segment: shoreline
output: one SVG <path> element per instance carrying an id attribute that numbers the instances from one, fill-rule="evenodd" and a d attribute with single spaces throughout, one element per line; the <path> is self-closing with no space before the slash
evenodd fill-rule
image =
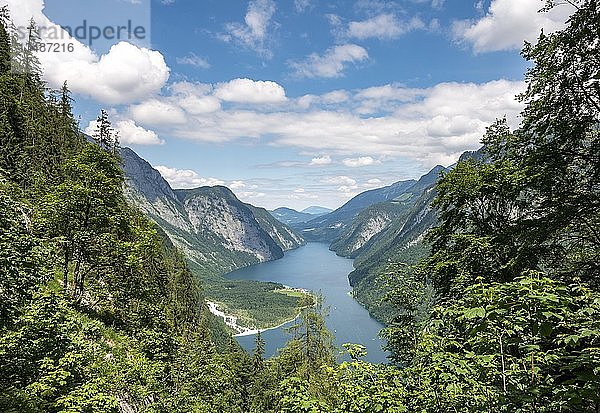
<path id="1" fill-rule="evenodd" d="M 207 300 L 206 301 L 209 310 L 212 314 L 222 318 L 227 326 L 238 332 L 232 336 L 235 337 L 239 337 L 255 335 L 259 333 L 266 331 L 280 328 L 298 319 L 301 313 L 300 310 L 295 317 L 280 324 L 276 326 L 262 329 L 253 329 L 241 326 L 237 323 L 238 317 L 233 315 L 229 315 L 218 309 L 217 303 Z"/>
<path id="2" fill-rule="evenodd" d="M 245 331 L 234 335 L 234 337 L 241 337 L 255 335 L 259 333 L 263 333 L 263 332 L 280 328 L 297 320 L 300 315 L 300 312 L 292 319 L 284 322 L 276 326 L 268 328 L 262 329 L 248 329 Z"/>

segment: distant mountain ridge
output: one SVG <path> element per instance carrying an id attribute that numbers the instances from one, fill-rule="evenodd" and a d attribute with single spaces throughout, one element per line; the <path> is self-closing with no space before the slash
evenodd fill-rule
<path id="1" fill-rule="evenodd" d="M 276 209 L 270 212 L 276 219 L 288 225 L 301 224 L 316 218 L 320 216 L 325 215 L 333 211 L 332 209 L 316 206 L 311 206 L 302 211 L 298 211 L 292 208 L 282 207 Z"/>
<path id="2" fill-rule="evenodd" d="M 281 207 L 269 212 L 271 213 L 271 215 L 281 222 L 289 225 L 300 224 L 308 221 L 315 218 L 316 216 L 308 213 L 300 212 L 296 210 L 289 208 L 285 207 Z"/>
<path id="3" fill-rule="evenodd" d="M 305 239 L 313 241 L 326 241 L 331 242 L 341 235 L 351 221 L 362 211 L 372 205 L 399 197 L 403 194 L 415 184 L 415 180 L 408 180 L 404 181 L 400 181 L 385 187 L 371 190 L 364 192 L 356 196 L 339 208 L 328 214 L 313 219 L 301 225 L 293 225 L 294 228 L 302 231 L 302 235 Z"/>
<path id="4" fill-rule="evenodd" d="M 324 215 L 333 212 L 333 209 L 328 208 L 319 206 L 311 206 L 306 208 L 301 211 L 303 213 L 314 215 Z"/>
<path id="5" fill-rule="evenodd" d="M 220 186 L 173 190 L 159 172 L 129 148 L 122 149 L 123 167 L 127 183 L 126 194 L 129 199 L 161 227 L 175 245 L 181 249 L 197 270 L 210 275 L 219 275 L 250 265 L 282 258 L 284 251 L 296 248 L 304 244 L 303 238 L 291 228 L 272 217 L 266 210 L 241 202 L 228 188 Z"/>

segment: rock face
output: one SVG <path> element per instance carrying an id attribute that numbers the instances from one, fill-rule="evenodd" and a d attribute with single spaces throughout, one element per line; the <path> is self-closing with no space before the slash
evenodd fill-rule
<path id="1" fill-rule="evenodd" d="M 292 225 L 297 229 L 301 230 L 304 238 L 315 241 L 326 241 L 330 242 L 336 239 L 342 235 L 349 225 L 362 211 L 371 206 L 379 203 L 392 200 L 400 196 L 409 190 L 416 184 L 414 180 L 396 182 L 389 186 L 364 192 L 356 196 L 341 207 L 330 213 L 313 219 L 305 223 L 298 225 Z"/>
<path id="2" fill-rule="evenodd" d="M 373 255 L 375 251 L 382 250 L 389 251 L 397 247 L 401 237 L 409 233 L 420 237 L 421 233 L 417 230 L 427 215 L 428 219 L 424 231 L 433 223 L 433 217 L 430 213 L 430 204 L 434 195 L 431 191 L 440 176 L 446 169 L 440 166 L 436 166 L 428 173 L 415 182 L 401 194 L 393 199 L 375 204 L 361 211 L 345 228 L 331 244 L 331 249 L 340 255 L 352 258 L 363 257 Z M 402 246 L 412 239 L 402 241 Z"/>
<path id="3" fill-rule="evenodd" d="M 174 190 L 152 166 L 130 149 L 124 148 L 122 152 L 124 170 L 127 182 L 126 194 L 128 198 L 162 228 L 176 246 L 180 248 L 191 262 L 194 268 L 207 275 L 220 275 L 249 265 L 281 258 L 284 251 L 302 246 L 305 241 L 290 228 L 274 219 L 266 210 L 243 203 L 226 187 L 203 187 L 194 189 Z"/>

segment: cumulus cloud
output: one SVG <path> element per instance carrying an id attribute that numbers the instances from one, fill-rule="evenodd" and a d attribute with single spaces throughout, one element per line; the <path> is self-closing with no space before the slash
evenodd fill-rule
<path id="1" fill-rule="evenodd" d="M 152 99 L 130 107 L 130 113 L 135 120 L 146 125 L 171 125 L 182 124 L 186 122 L 186 117 L 184 111 L 178 106 L 162 100 L 156 99 Z"/>
<path id="2" fill-rule="evenodd" d="M 84 56 L 80 59 L 64 56 L 60 58 L 61 53 L 47 53 L 42 55 L 50 57 L 40 58 L 44 69 L 44 75 L 51 85 L 57 86 L 66 80 L 73 92 L 86 95 L 100 102 L 112 104 L 120 104 L 138 101 L 158 93 L 166 83 L 169 77 L 169 70 L 162 55 L 156 51 L 138 47 L 126 42 L 121 42 L 111 47 L 109 53 L 98 58 L 94 55 Z"/>
<path id="3" fill-rule="evenodd" d="M 362 185 L 365 187 L 370 187 L 374 188 L 383 186 L 383 182 L 379 179 L 377 178 L 375 178 L 373 179 L 366 180 L 368 181 Z"/>
<path id="4" fill-rule="evenodd" d="M 122 146 L 133 145 L 163 145 L 165 142 L 161 140 L 156 132 L 139 126 L 132 119 L 122 119 L 118 118 L 113 124 L 113 130 L 118 133 L 119 142 Z M 96 133 L 97 127 L 97 121 L 94 120 L 89 122 L 88 126 L 85 128 L 84 132 L 92 137 Z"/>
<path id="5" fill-rule="evenodd" d="M 44 4 L 42 0 L 0 0 L 0 6 L 8 5 L 11 12 L 11 17 L 16 26 L 26 27 L 32 17 L 38 26 L 46 29 L 40 34 L 48 36 L 52 33 L 61 33 L 60 39 L 44 39 L 55 43 L 72 44 L 74 48 L 72 52 L 68 51 L 61 51 L 54 53 L 38 53 L 44 77 L 51 87 L 57 88 L 67 81 L 72 92 L 90 97 L 102 103 L 121 104 L 143 100 L 159 92 L 169 79 L 170 71 L 161 53 L 124 42 L 113 45 L 107 54 L 99 56 L 87 46 L 69 36 L 67 32 L 49 20 L 43 13 Z"/>
<path id="6" fill-rule="evenodd" d="M 229 184 L 229 188 L 233 190 L 242 189 L 242 188 L 246 188 L 247 185 L 242 181 L 238 180 L 234 181 L 233 181 Z"/>
<path id="7" fill-rule="evenodd" d="M 134 120 L 122 120 L 115 123 L 115 130 L 119 132 L 120 141 L 122 145 L 160 145 L 164 144 L 164 141 L 160 139 L 156 132 L 144 128 L 135 124 Z"/>
<path id="8" fill-rule="evenodd" d="M 226 30 L 226 34 L 220 35 L 219 39 L 229 42 L 235 42 L 243 46 L 254 50 L 258 53 L 268 58 L 272 57 L 272 52 L 269 48 L 269 29 L 273 24 L 271 20 L 276 10 L 276 3 L 272 0 L 250 0 L 244 23 L 229 23 L 225 26 Z"/>
<path id="9" fill-rule="evenodd" d="M 293 74 L 298 77 L 315 78 L 321 77 L 324 78 L 334 78 L 343 76 L 344 69 L 350 64 L 360 63 L 370 59 L 367 50 L 362 47 L 355 44 L 345 44 L 343 45 L 338 45 L 328 49 L 323 55 L 313 53 L 301 61 L 290 61 L 289 65 L 293 71 Z"/>
<path id="10" fill-rule="evenodd" d="M 321 156 L 313 158 L 309 164 L 311 166 L 320 166 L 327 165 L 332 163 L 332 160 L 330 156 L 326 155 L 327 156 Z"/>
<path id="11" fill-rule="evenodd" d="M 130 111 L 138 125 L 155 130 L 161 135 L 206 142 L 221 142 L 250 139 L 262 139 L 269 145 L 293 147 L 316 154 L 328 154 L 314 157 L 314 164 L 329 162 L 333 154 L 347 159 L 348 165 L 360 165 L 386 157 L 400 157 L 415 160 L 425 167 L 441 164 L 451 165 L 463 151 L 477 149 L 485 128 L 498 118 L 506 116 L 511 126 L 517 127 L 522 106 L 514 97 L 524 89 L 524 83 L 505 80 L 498 80 L 485 83 L 442 83 L 430 88 L 419 89 L 407 88 L 397 85 L 385 85 L 348 92 L 348 100 L 332 108 L 319 96 L 314 96 L 310 107 L 301 106 L 295 98 L 274 106 L 262 105 L 258 108 L 223 107 L 213 112 L 193 115 L 181 108 L 183 96 L 180 90 L 197 90 L 197 96 L 211 96 L 211 85 L 179 85 L 171 95 L 160 98 L 164 108 L 153 99 L 140 105 L 134 105 Z M 365 116 L 364 106 L 383 101 L 376 115 Z M 165 115 L 171 107 L 175 116 Z M 160 119 L 165 124 L 156 125 Z M 298 166 L 295 162 L 287 166 Z"/>
<path id="12" fill-rule="evenodd" d="M 214 186 L 223 185 L 226 183 L 220 179 L 212 178 L 203 178 L 196 171 L 191 170 L 172 168 L 158 164 L 158 166 L 153 167 L 160 172 L 163 177 L 173 188 L 182 189 L 192 189 L 204 186 Z"/>
<path id="13" fill-rule="evenodd" d="M 321 96 L 321 101 L 328 104 L 342 103 L 347 101 L 351 98 L 348 92 L 344 90 L 334 90 L 336 91 L 329 92 Z"/>
<path id="14" fill-rule="evenodd" d="M 535 42 L 542 29 L 547 33 L 562 28 L 569 15 L 573 12 L 572 6 L 562 5 L 547 13 L 537 13 L 543 4 L 538 0 L 492 0 L 488 10 L 483 17 L 477 20 L 463 20 L 454 22 L 452 30 L 455 40 L 470 45 L 476 53 L 521 49 L 525 40 Z M 478 3 L 479 7 L 483 9 L 482 3 Z"/>
<path id="15" fill-rule="evenodd" d="M 411 31 L 426 28 L 426 24 L 419 18 L 415 17 L 407 21 L 401 21 L 393 14 L 385 13 L 387 14 L 381 14 L 363 21 L 353 21 L 348 24 L 348 28 L 346 34 L 349 37 L 363 40 L 368 38 L 389 39 L 394 39 Z"/>
<path id="16" fill-rule="evenodd" d="M 256 81 L 245 78 L 243 79 L 236 79 L 218 85 L 215 92 L 215 96 L 224 101 L 240 103 L 279 103 L 287 100 L 284 88 L 275 82 L 269 81 Z"/>
<path id="17" fill-rule="evenodd" d="M 381 162 L 369 156 L 364 156 L 366 157 L 350 158 L 344 159 L 342 162 L 345 166 L 354 168 L 373 165 L 381 163 Z"/>

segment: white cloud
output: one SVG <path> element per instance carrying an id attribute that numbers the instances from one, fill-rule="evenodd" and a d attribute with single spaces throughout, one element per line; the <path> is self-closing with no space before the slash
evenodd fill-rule
<path id="1" fill-rule="evenodd" d="M 117 119 L 112 126 L 114 131 L 118 133 L 121 146 L 132 145 L 163 145 L 165 142 L 159 138 L 156 132 L 149 130 L 137 125 L 132 119 Z M 97 120 L 91 120 L 85 129 L 84 132 L 90 136 L 94 136 L 97 128 Z"/>
<path id="2" fill-rule="evenodd" d="M 367 50 L 362 47 L 355 44 L 344 44 L 335 46 L 329 49 L 322 55 L 314 53 L 310 55 L 302 61 L 293 61 L 289 62 L 289 66 L 293 69 L 295 76 L 299 77 L 316 78 L 316 77 L 329 78 L 341 77 L 345 68 L 349 64 L 362 62 L 368 60 L 369 56 Z"/>
<path id="3" fill-rule="evenodd" d="M 320 166 L 327 165 L 332 163 L 332 160 L 330 156 L 326 155 L 327 156 L 322 156 L 313 158 L 309 164 L 311 166 Z"/>
<path id="4" fill-rule="evenodd" d="M 364 156 L 366 157 L 350 158 L 344 159 L 342 162 L 345 166 L 354 168 L 359 167 L 368 166 L 381 163 L 380 161 L 376 160 L 369 156 Z"/>
<path id="5" fill-rule="evenodd" d="M 203 57 L 198 56 L 193 53 L 191 53 L 183 57 L 175 58 L 178 64 L 194 66 L 194 67 L 202 69 L 209 69 L 211 66 L 207 59 Z"/>
<path id="6" fill-rule="evenodd" d="M 226 28 L 227 34 L 219 36 L 220 39 L 228 42 L 232 41 L 254 50 L 260 54 L 268 58 L 272 57 L 272 52 L 268 46 L 269 42 L 268 33 L 269 28 L 272 24 L 271 20 L 276 10 L 276 6 L 274 0 L 251 0 L 248 7 L 244 24 L 238 23 L 227 23 Z"/>
<path id="7" fill-rule="evenodd" d="M 246 188 L 247 185 L 242 181 L 236 180 L 238 181 L 233 181 L 229 184 L 229 188 L 233 190 L 242 189 L 242 188 Z"/>
<path id="8" fill-rule="evenodd" d="M 346 36 L 363 40 L 368 38 L 389 39 L 394 39 L 411 31 L 426 28 L 425 24 L 420 18 L 415 17 L 407 21 L 401 22 L 397 17 L 392 14 L 381 14 L 363 21 L 353 21 L 349 23 Z"/>
<path id="9" fill-rule="evenodd" d="M 194 96 L 188 96 L 183 98 L 179 102 L 179 106 L 187 112 L 192 115 L 196 115 L 208 113 L 213 113 L 221 109 L 221 105 L 220 100 L 212 96 L 204 96 L 200 97 Z"/>
<path id="10" fill-rule="evenodd" d="M 44 77 L 52 87 L 58 87 L 66 80 L 72 92 L 88 96 L 102 103 L 117 104 L 129 103 L 145 99 L 159 92 L 166 83 L 169 77 L 170 70 L 167 66 L 162 55 L 156 51 L 138 47 L 126 42 L 121 42 L 112 46 L 107 54 L 98 57 L 86 47 L 75 41 L 77 45 L 74 53 L 40 53 L 39 58 L 44 70 Z"/>
<path id="11" fill-rule="evenodd" d="M 269 81 L 256 81 L 245 78 L 243 79 L 236 79 L 218 85 L 215 91 L 215 96 L 224 101 L 240 103 L 279 103 L 287 100 L 284 88 L 275 82 Z"/>
<path id="12" fill-rule="evenodd" d="M 186 122 L 186 117 L 184 111 L 179 107 L 163 100 L 155 99 L 151 99 L 140 104 L 130 107 L 130 111 L 133 118 L 140 123 L 147 125 L 171 125 L 182 124 Z"/>
<path id="13" fill-rule="evenodd" d="M 383 186 L 383 182 L 379 179 L 375 178 L 373 179 L 369 179 L 365 184 L 364 182 L 363 187 L 368 188 L 375 188 Z"/>
<path id="14" fill-rule="evenodd" d="M 343 90 L 336 90 L 325 94 L 321 96 L 321 100 L 325 103 L 330 104 L 342 103 L 348 101 L 350 97 L 347 91 Z"/>
<path id="15" fill-rule="evenodd" d="M 255 191 L 244 191 L 237 193 L 238 196 L 242 201 L 247 200 L 251 200 L 259 198 L 264 198 L 266 195 L 266 193 L 259 192 Z"/>
<path id="16" fill-rule="evenodd" d="M 72 38 L 59 26 L 50 21 L 43 13 L 44 4 L 42 0 L 0 0 L 0 6 L 8 4 L 15 26 L 26 27 L 32 16 L 39 27 L 43 27 L 42 35 L 49 36 L 54 33 L 62 33 L 59 39 L 41 39 L 66 45 L 73 44 L 73 52 L 68 51 L 53 53 L 38 53 L 44 77 L 51 87 L 59 88 L 66 80 L 72 92 L 90 97 L 102 103 L 117 104 L 129 103 L 145 99 L 159 92 L 168 80 L 170 71 L 161 53 L 124 42 L 113 45 L 107 54 L 98 56 L 87 46 Z"/>
<path id="17" fill-rule="evenodd" d="M 120 141 L 122 145 L 162 145 L 164 143 L 154 131 L 142 128 L 141 126 L 136 125 L 133 120 L 122 120 L 115 123 L 115 128 L 119 133 Z"/>
<path id="18" fill-rule="evenodd" d="M 562 5 L 547 13 L 537 13 L 543 5 L 540 0 L 493 0 L 484 16 L 476 21 L 464 20 L 454 22 L 452 30 L 454 37 L 457 41 L 469 44 L 476 53 L 520 49 L 525 41 L 535 42 L 542 28 L 546 33 L 554 31 L 563 27 L 566 20 L 573 10 L 570 6 Z M 483 7 L 479 2 L 476 7 Z"/>
<path id="19" fill-rule="evenodd" d="M 323 183 L 333 185 L 342 185 L 350 187 L 351 186 L 355 186 L 357 183 L 357 181 L 347 176 L 341 175 L 343 176 L 336 176 L 325 178 L 321 181 Z"/>
<path id="20" fill-rule="evenodd" d="M 192 170 L 187 170 L 172 168 L 165 166 L 159 165 L 154 167 L 154 168 L 160 172 L 163 177 L 173 188 L 180 189 L 191 189 L 204 186 L 214 186 L 223 185 L 226 183 L 220 179 L 212 178 L 203 178 L 196 172 Z"/>
<path id="21" fill-rule="evenodd" d="M 312 165 L 327 164 L 335 154 L 348 160 L 349 165 L 360 165 L 386 157 L 409 159 L 419 162 L 424 168 L 440 164 L 451 165 L 463 151 L 477 149 L 486 128 L 498 118 L 506 116 L 511 126 L 516 127 L 519 121 L 518 116 L 523 107 L 514 97 L 524 89 L 524 83 L 505 80 L 498 80 L 485 83 L 442 83 L 430 88 L 421 89 L 407 88 L 397 85 L 385 85 L 349 92 L 348 100 L 332 108 L 319 96 L 311 96 L 309 107 L 300 105 L 297 99 L 289 99 L 284 104 L 262 106 L 254 108 L 223 107 L 213 112 L 192 114 L 181 109 L 182 100 L 186 95 L 181 90 L 191 91 L 200 97 L 209 96 L 213 89 L 208 85 L 183 84 L 170 89 L 171 95 L 161 97 L 162 104 L 173 108 L 174 116 L 164 115 L 167 111 L 152 99 L 141 105 L 135 105 L 130 111 L 138 125 L 155 130 L 159 135 L 205 142 L 223 142 L 239 140 L 258 139 L 269 145 L 298 148 L 306 152 L 321 154 L 310 161 Z M 365 117 L 363 109 L 366 104 L 384 107 Z M 291 162 L 288 166 L 303 166 Z M 164 125 L 157 125 L 160 120 Z"/>

